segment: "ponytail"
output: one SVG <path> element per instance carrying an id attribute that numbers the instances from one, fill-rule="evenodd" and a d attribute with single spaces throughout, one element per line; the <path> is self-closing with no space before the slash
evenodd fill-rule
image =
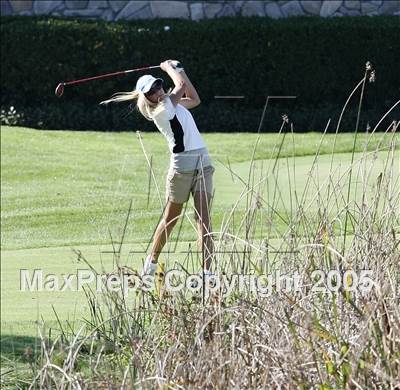
<path id="1" fill-rule="evenodd" d="M 158 104 L 157 103 L 153 103 L 145 97 L 145 95 L 136 90 L 129 92 L 118 92 L 111 96 L 111 98 L 100 102 L 100 105 L 106 105 L 113 102 L 120 103 L 118 102 L 133 101 L 137 100 L 136 107 L 146 119 L 152 121 L 152 113 Z"/>

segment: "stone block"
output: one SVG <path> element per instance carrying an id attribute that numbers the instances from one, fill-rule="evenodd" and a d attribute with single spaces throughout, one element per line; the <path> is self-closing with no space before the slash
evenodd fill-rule
<path id="1" fill-rule="evenodd" d="M 320 11 L 322 3 L 322 1 L 314 0 L 304 0 L 300 2 L 305 12 L 309 14 L 316 15 L 320 16 Z"/>
<path id="2" fill-rule="evenodd" d="M 53 11 L 59 6 L 63 3 L 62 0 L 55 0 L 51 1 L 35 1 L 33 5 L 33 9 L 35 14 L 38 15 L 45 15 L 49 14 Z"/>
<path id="3" fill-rule="evenodd" d="M 265 14 L 270 17 L 274 19 L 282 18 L 284 16 L 280 8 L 277 3 L 267 3 L 265 7 Z"/>
<path id="4" fill-rule="evenodd" d="M 213 18 L 222 10 L 223 6 L 221 3 L 205 3 L 204 6 L 204 11 L 206 18 Z"/>
<path id="5" fill-rule="evenodd" d="M 288 17 L 293 16 L 299 16 L 304 15 L 304 11 L 301 6 L 299 1 L 297 0 L 293 0 L 281 6 L 281 10 L 284 16 Z"/>
<path id="6" fill-rule="evenodd" d="M 84 9 L 86 8 L 88 4 L 88 0 L 66 0 L 65 3 L 66 7 L 69 9 Z"/>
<path id="7" fill-rule="evenodd" d="M 231 1 L 231 7 L 232 5 L 234 9 L 236 14 L 240 15 L 243 5 L 248 1 L 241 0 Z"/>
<path id="8" fill-rule="evenodd" d="M 32 10 L 32 0 L 10 0 L 10 4 L 14 12 L 17 13 L 24 11 L 28 11 Z M 3 3 L 3 1 L 0 2 Z"/>
<path id="9" fill-rule="evenodd" d="M 345 0 L 344 2 L 344 6 L 348 9 L 353 9 L 360 10 L 360 1 L 358 0 L 355 1 L 351 0 Z"/>
<path id="10" fill-rule="evenodd" d="M 199 20 L 204 18 L 204 14 L 203 5 L 202 3 L 194 3 L 190 4 L 190 9 L 191 19 L 194 20 Z"/>
<path id="11" fill-rule="evenodd" d="M 23 16 L 34 16 L 34 15 L 32 10 L 25 10 L 27 11 L 22 11 L 18 13 L 18 15 Z M 53 12 L 49 15 L 53 15 L 55 13 Z"/>
<path id="12" fill-rule="evenodd" d="M 64 11 L 64 16 L 71 17 L 94 18 L 98 18 L 102 16 L 103 10 L 97 9 L 70 9 Z"/>
<path id="13" fill-rule="evenodd" d="M 346 16 L 359 16 L 361 15 L 361 11 L 357 10 L 347 10 L 346 12 Z"/>
<path id="14" fill-rule="evenodd" d="M 109 7 L 107 0 L 89 0 L 89 2 L 87 6 L 88 9 L 105 9 Z"/>
<path id="15" fill-rule="evenodd" d="M 124 8 L 119 12 L 115 19 L 116 20 L 124 20 L 129 19 L 131 15 L 132 15 L 139 10 L 145 7 L 149 3 L 146 1 L 131 1 L 133 2 L 128 2 Z"/>
<path id="16" fill-rule="evenodd" d="M 10 15 L 14 14 L 13 13 L 13 10 L 8 0 L 5 0 L 0 2 L 1 4 L 1 16 Z"/>
<path id="17" fill-rule="evenodd" d="M 242 16 L 264 16 L 265 14 L 264 5 L 265 1 L 248 1 L 243 4 L 241 11 Z"/>
<path id="18" fill-rule="evenodd" d="M 151 1 L 151 8 L 153 16 L 157 18 L 182 18 L 189 19 L 189 9 L 187 3 L 182 1 Z"/>
<path id="19" fill-rule="evenodd" d="M 109 9 L 104 10 L 101 16 L 102 19 L 108 21 L 113 21 L 115 19 L 115 15 L 112 9 L 111 8 L 107 8 Z"/>
<path id="20" fill-rule="evenodd" d="M 398 0 L 386 0 L 384 1 L 383 1 L 382 5 L 379 9 L 380 14 L 388 15 L 392 15 L 398 12 L 400 12 L 400 1 Z"/>
<path id="21" fill-rule="evenodd" d="M 320 12 L 320 16 L 324 17 L 328 17 L 333 15 L 341 6 L 343 2 L 342 0 L 324 0 Z"/>
<path id="22" fill-rule="evenodd" d="M 153 18 L 153 14 L 150 5 L 147 5 L 128 17 L 128 20 L 143 19 L 151 19 Z"/>
<path id="23" fill-rule="evenodd" d="M 114 0 L 109 2 L 110 7 L 114 12 L 118 12 L 123 8 L 125 7 L 129 0 Z"/>
<path id="24" fill-rule="evenodd" d="M 361 2 L 361 14 L 367 14 L 371 12 L 377 11 L 378 7 L 378 6 L 370 2 Z"/>
<path id="25" fill-rule="evenodd" d="M 227 5 L 224 5 L 221 11 L 215 16 L 220 17 L 236 16 L 236 13 L 234 9 L 230 4 L 225 4 Z"/>

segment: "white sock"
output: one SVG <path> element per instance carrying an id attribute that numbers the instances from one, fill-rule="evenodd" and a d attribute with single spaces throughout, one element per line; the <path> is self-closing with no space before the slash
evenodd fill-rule
<path id="1" fill-rule="evenodd" d="M 152 255 L 148 255 L 145 260 L 142 273 L 141 276 L 149 274 L 150 275 L 154 275 L 156 271 L 157 267 L 157 263 L 153 262 L 154 259 Z"/>
<path id="2" fill-rule="evenodd" d="M 147 254 L 146 261 L 151 262 L 156 264 L 157 262 L 151 254 L 149 254 L 148 256 Z"/>

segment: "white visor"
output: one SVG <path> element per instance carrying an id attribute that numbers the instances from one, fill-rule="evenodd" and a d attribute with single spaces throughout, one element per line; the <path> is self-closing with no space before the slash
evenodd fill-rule
<path id="1" fill-rule="evenodd" d="M 163 82 L 164 81 L 160 78 L 156 78 L 151 75 L 144 75 L 139 78 L 136 84 L 136 90 L 144 94 L 150 91 L 151 88 L 155 81 L 159 81 Z"/>

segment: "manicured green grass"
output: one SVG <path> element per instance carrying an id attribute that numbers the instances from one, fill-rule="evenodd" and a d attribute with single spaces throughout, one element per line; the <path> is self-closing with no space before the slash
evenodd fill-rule
<path id="1" fill-rule="evenodd" d="M 2 335 L 33 336 L 37 331 L 37 322 L 43 319 L 57 327 L 52 304 L 62 320 L 80 318 L 85 311 L 83 293 L 19 292 L 19 270 L 40 268 L 47 272 L 57 274 L 75 273 L 78 268 L 85 268 L 85 264 L 78 263 L 72 248 L 79 249 L 98 270 L 103 266 L 108 270 L 113 269 L 112 255 L 103 252 L 112 249 L 110 234 L 114 242 L 118 242 L 121 238 L 129 206 L 132 200 L 132 209 L 125 238 L 123 262 L 134 267 L 139 267 L 161 212 L 161 206 L 153 181 L 148 203 L 149 177 L 147 163 L 135 133 L 114 133 L 43 131 L 21 128 L 2 127 L 1 132 L 2 204 Z M 339 180 L 350 164 L 354 138 L 353 134 L 342 134 L 337 137 L 333 162 L 331 153 L 335 139 L 335 135 L 326 135 L 321 144 L 317 175 L 318 181 L 307 185 L 308 175 L 321 141 L 321 133 L 287 135 L 277 158 L 283 135 L 263 134 L 255 154 L 256 159 L 255 182 L 267 173 L 268 179 L 262 183 L 265 198 L 284 219 L 296 204 L 295 197 L 301 198 L 305 187 L 304 202 L 310 214 L 317 206 L 313 201 L 316 190 L 326 181 L 329 171 Z M 204 137 L 212 155 L 216 169 L 215 180 L 215 198 L 213 206 L 213 227 L 217 232 L 245 188 L 238 176 L 247 181 L 251 158 L 257 134 L 205 134 Z M 143 142 L 149 157 L 152 156 L 153 167 L 163 199 L 165 175 L 168 167 L 169 154 L 164 140 L 159 133 L 142 133 Z M 393 135 L 375 134 L 372 138 L 361 133 L 357 138 L 356 151 L 381 149 L 369 167 L 372 181 L 376 179 L 383 165 L 385 148 Z M 178 253 L 164 255 L 165 259 L 175 261 L 186 256 L 180 252 L 196 239 L 196 233 L 186 218 L 179 239 Z M 287 224 L 276 217 L 274 229 L 287 229 Z M 245 196 L 236 209 L 240 220 L 246 201 Z M 256 233 L 262 236 L 267 228 L 260 226 Z M 362 153 L 355 153 L 355 161 L 361 158 Z M 176 229 L 172 241 L 179 237 Z M 268 237 L 275 237 L 272 230 Z M 229 165 L 234 173 L 230 174 Z"/>
<path id="2" fill-rule="evenodd" d="M 150 199 L 148 204 L 149 175 L 146 161 L 135 133 L 114 133 L 43 131 L 21 128 L 12 128 L 4 126 L 1 135 L 2 195 L 2 249 L 17 249 L 86 244 L 109 243 L 111 234 L 117 240 L 121 235 L 121 230 L 131 199 L 133 204 L 128 241 L 140 242 L 147 241 L 159 217 L 161 209 L 154 182 L 151 183 Z M 256 134 L 241 133 L 237 134 L 204 134 L 216 167 L 216 195 L 214 205 L 214 220 L 218 222 L 240 192 L 241 186 L 234 180 L 226 167 L 229 163 L 232 169 L 244 175 L 257 138 Z M 152 157 L 153 167 L 163 199 L 165 178 L 169 156 L 165 141 L 159 133 L 143 133 L 143 141 L 148 155 Z M 311 133 L 307 134 L 295 134 L 293 143 L 291 135 L 287 136 L 280 153 L 280 157 L 306 156 L 305 171 L 308 161 L 312 161 L 321 140 L 321 134 Z M 282 136 L 274 134 L 262 135 L 255 155 L 257 159 L 272 159 L 277 156 Z M 335 153 L 349 153 L 353 149 L 353 134 L 343 134 L 336 139 Z M 335 135 L 327 135 L 322 142 L 321 154 L 331 153 Z M 365 135 L 359 135 L 355 151 L 362 151 L 369 137 Z M 378 134 L 371 139 L 367 147 L 373 151 L 383 136 Z M 383 145 L 389 140 L 389 136 L 384 139 Z M 300 170 L 297 177 L 302 180 Z"/>

